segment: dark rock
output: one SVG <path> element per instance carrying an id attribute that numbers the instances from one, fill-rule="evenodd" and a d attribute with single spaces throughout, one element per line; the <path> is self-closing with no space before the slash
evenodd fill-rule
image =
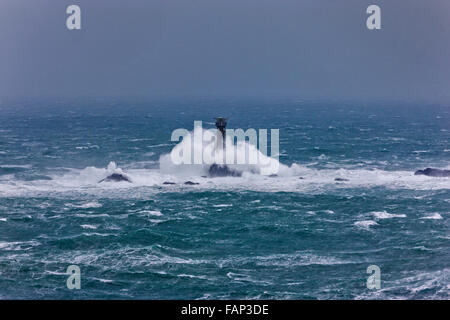
<path id="1" fill-rule="evenodd" d="M 445 170 L 429 168 L 427 168 L 423 170 L 419 170 L 415 172 L 415 175 L 424 175 L 432 177 L 450 177 L 450 170 Z"/>
<path id="2" fill-rule="evenodd" d="M 224 177 L 228 176 L 235 177 L 239 177 L 243 174 L 241 172 L 231 169 L 228 166 L 224 165 L 212 164 L 210 167 L 208 172 L 210 177 Z"/>
<path id="3" fill-rule="evenodd" d="M 123 174 L 115 173 L 114 173 L 109 176 L 99 181 L 99 183 L 106 182 L 118 182 L 125 181 L 130 183 L 132 182 L 130 178 Z"/>
<path id="4" fill-rule="evenodd" d="M 164 184 L 162 185 L 174 185 L 177 183 L 171 182 L 166 181 L 162 183 Z"/>
<path id="5" fill-rule="evenodd" d="M 302 177 L 299 177 L 300 180 L 304 180 L 306 178 Z"/>
<path id="6" fill-rule="evenodd" d="M 342 178 L 335 178 L 334 181 L 342 182 L 346 181 L 350 181 L 348 179 Z"/>
<path id="7" fill-rule="evenodd" d="M 195 182 L 189 181 L 187 181 L 183 184 L 188 185 L 198 185 L 200 184 Z"/>
<path id="8" fill-rule="evenodd" d="M 271 178 L 278 177 L 278 175 L 276 174 L 272 174 L 268 176 Z"/>

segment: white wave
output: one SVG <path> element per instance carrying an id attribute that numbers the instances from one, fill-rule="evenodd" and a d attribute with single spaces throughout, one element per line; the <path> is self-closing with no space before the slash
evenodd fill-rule
<path id="1" fill-rule="evenodd" d="M 268 192 L 276 192 L 280 191 L 306 193 L 319 193 L 342 189 L 383 187 L 396 190 L 400 189 L 417 190 L 450 190 L 450 178 L 429 177 L 422 175 L 415 176 L 413 171 L 389 171 L 348 165 L 341 167 L 337 164 L 332 164 L 324 169 L 313 168 L 314 164 L 300 164 L 294 163 L 290 166 L 282 164 L 276 159 L 264 156 L 253 146 L 246 143 L 235 145 L 237 153 L 249 153 L 256 157 L 264 160 L 261 164 L 243 165 L 230 165 L 231 168 L 243 171 L 243 176 L 237 177 L 207 178 L 209 165 L 176 165 L 172 162 L 170 154 L 164 154 L 159 158 L 159 169 L 156 164 L 150 169 L 146 169 L 148 163 L 137 162 L 125 164 L 126 171 L 117 166 L 115 162 L 110 162 L 106 168 L 88 167 L 81 169 L 62 168 L 66 173 L 59 173 L 47 174 L 53 180 L 41 180 L 27 181 L 17 180 L 15 175 L 1 176 L 0 181 L 0 197 L 16 196 L 39 195 L 47 193 L 74 193 L 112 195 L 116 197 L 135 197 L 136 193 L 131 189 L 143 187 L 157 187 L 152 189 L 146 189 L 146 192 L 156 192 L 193 190 L 193 187 L 184 185 L 186 181 L 193 181 L 201 184 L 194 189 L 245 190 Z M 124 174 L 130 178 L 133 183 L 125 182 L 98 183 L 112 173 Z M 95 208 L 101 204 L 89 202 L 79 205 L 83 208 Z M 172 153 L 180 149 L 183 145 L 184 140 L 173 148 Z M 345 179 L 345 183 L 339 183 L 336 178 Z M 162 183 L 169 182 L 175 184 L 169 186 Z M 200 144 L 199 148 L 207 148 Z M 378 218 L 382 219 L 382 213 Z"/>
<path id="2" fill-rule="evenodd" d="M 381 219 L 399 218 L 404 218 L 407 216 L 404 214 L 393 214 L 389 213 L 386 211 L 382 211 L 380 212 L 371 212 L 376 218 Z"/>
<path id="3" fill-rule="evenodd" d="M 75 147 L 76 149 L 81 150 L 91 149 L 96 148 L 94 149 L 99 149 L 101 148 L 97 145 L 89 145 L 87 146 L 79 146 Z"/>
<path id="4" fill-rule="evenodd" d="M 438 213 L 434 213 L 432 214 L 431 214 L 421 218 L 419 219 L 428 219 L 439 220 L 444 218 Z"/>
<path id="5" fill-rule="evenodd" d="M 213 207 L 217 208 L 226 207 L 230 207 L 234 205 L 232 204 L 216 204 L 218 205 L 213 205 Z"/>
<path id="6" fill-rule="evenodd" d="M 214 134 L 210 131 L 206 131 L 199 127 L 195 127 L 194 132 L 189 134 L 183 138 L 183 140 L 174 147 L 171 152 L 160 157 L 160 170 L 164 173 L 180 175 L 207 175 L 210 165 L 216 162 L 217 159 L 233 159 L 230 164 L 227 164 L 229 168 L 248 174 L 270 175 L 279 174 L 286 171 L 288 167 L 282 164 L 276 159 L 265 155 L 257 149 L 257 147 L 245 141 L 241 141 L 236 144 L 227 136 L 227 148 L 224 150 L 215 148 L 215 140 L 207 141 L 202 140 L 196 141 L 195 137 L 201 137 L 209 135 L 214 138 Z M 186 156 L 185 163 L 180 164 L 174 163 L 173 159 L 178 158 L 185 151 L 191 154 Z M 201 164 L 195 164 L 195 155 L 199 155 L 202 159 L 199 159 Z"/>
<path id="7" fill-rule="evenodd" d="M 242 282 L 258 283 L 260 284 L 269 285 L 272 283 L 268 281 L 256 280 L 249 275 L 231 272 L 227 272 L 226 276 L 233 281 Z"/>
<path id="8" fill-rule="evenodd" d="M 28 169 L 32 167 L 32 165 L 23 165 L 7 164 L 2 164 L 1 163 L 0 168 L 7 169 Z"/>
<path id="9" fill-rule="evenodd" d="M 82 214 L 81 213 L 73 215 L 76 217 L 85 218 L 93 218 L 106 217 L 110 217 L 109 215 L 105 213 L 101 214 Z"/>
<path id="10" fill-rule="evenodd" d="M 102 207 L 102 204 L 96 201 L 90 201 L 92 202 L 87 202 L 79 204 L 66 204 L 66 206 L 70 207 L 86 209 L 91 208 L 98 208 Z"/>
<path id="11" fill-rule="evenodd" d="M 255 260 L 257 265 L 268 266 L 284 266 L 288 267 L 297 266 L 320 265 L 335 265 L 352 263 L 349 261 L 341 260 L 331 256 L 322 256 L 310 253 L 311 252 L 297 252 L 299 253 L 287 254 L 277 254 L 266 256 L 260 256 L 250 259 Z"/>
<path id="12" fill-rule="evenodd" d="M 103 234 L 103 233 L 94 232 L 88 233 L 89 232 L 80 233 L 82 234 L 80 235 L 88 237 L 93 236 L 98 236 L 102 237 L 115 236 L 115 235 L 111 233 L 107 233 Z"/>
<path id="13" fill-rule="evenodd" d="M 188 274 L 178 274 L 177 277 L 187 278 L 198 279 L 208 280 L 209 278 L 212 281 L 215 279 L 212 279 L 205 276 L 192 275 Z"/>
<path id="14" fill-rule="evenodd" d="M 378 223 L 374 221 L 370 220 L 364 220 L 362 221 L 358 221 L 354 223 L 354 225 L 360 227 L 364 229 L 370 229 L 371 225 L 372 226 L 378 225 Z"/>
<path id="15" fill-rule="evenodd" d="M 46 270 L 45 269 L 44 274 L 57 275 L 67 275 L 67 273 L 65 272 L 59 272 L 50 270 Z"/>
<path id="16" fill-rule="evenodd" d="M 131 190 L 126 192 L 123 190 L 141 187 L 163 187 L 163 191 L 168 189 L 172 190 L 192 190 L 192 186 L 185 186 L 184 182 L 191 180 L 201 184 L 196 188 L 227 190 L 231 189 L 270 192 L 284 191 L 289 192 L 312 193 L 320 193 L 335 189 L 385 187 L 390 189 L 427 190 L 450 190 L 450 179 L 421 176 L 415 176 L 413 172 L 339 168 L 335 169 L 317 169 L 293 163 L 275 178 L 248 172 L 241 177 L 201 178 L 205 175 L 203 167 L 199 169 L 195 165 L 187 166 L 182 170 L 179 168 L 165 169 L 129 169 L 125 171 L 112 164 L 105 168 L 88 167 L 84 169 L 70 169 L 66 174 L 55 174 L 51 175 L 52 180 L 18 181 L 14 176 L 0 178 L 0 197 L 17 196 L 24 196 L 32 194 L 71 192 L 80 192 L 89 194 L 110 193 L 115 190 L 114 196 L 126 197 L 135 195 Z M 103 183 L 99 184 L 98 182 L 114 172 L 125 173 L 133 182 Z M 335 181 L 335 177 L 345 177 L 348 181 L 339 184 Z M 168 186 L 162 184 L 167 181 L 176 184 Z M 154 192 L 161 192 L 155 188 Z M 121 195 L 116 194 L 121 190 Z"/>
<path id="17" fill-rule="evenodd" d="M 154 148 L 167 146 L 171 146 L 171 144 L 156 144 L 158 145 L 154 145 L 146 146 L 149 148 Z"/>
<path id="18" fill-rule="evenodd" d="M 97 229 L 97 226 L 86 224 L 80 226 L 84 229 Z"/>
<path id="19" fill-rule="evenodd" d="M 14 242 L 10 242 L 0 241 L 0 249 L 5 250 L 17 251 L 22 250 L 28 250 L 32 248 L 33 247 L 40 245 L 40 243 L 36 241 L 32 241 Z"/>
<path id="20" fill-rule="evenodd" d="M 156 154 L 153 152 L 147 152 L 143 154 L 143 156 L 150 157 Z"/>
<path id="21" fill-rule="evenodd" d="M 450 269 L 444 268 L 445 269 L 428 272 L 416 271 L 403 272 L 392 280 L 384 281 L 381 289 L 372 292 L 367 291 L 357 296 L 356 299 L 399 299 L 404 300 L 408 299 L 446 299 L 449 295 L 450 291 L 450 287 L 448 283 L 448 278 L 450 274 Z M 399 296 L 399 292 L 403 292 L 403 294 Z M 426 294 L 425 298 L 424 297 L 425 292 Z"/>
<path id="22" fill-rule="evenodd" d="M 163 214 L 158 210 L 144 210 L 139 212 L 141 214 L 142 214 L 154 216 L 162 216 Z"/>
<path id="23" fill-rule="evenodd" d="M 91 278 L 91 279 L 104 283 L 111 283 L 115 281 L 108 279 L 96 278 L 95 277 Z"/>

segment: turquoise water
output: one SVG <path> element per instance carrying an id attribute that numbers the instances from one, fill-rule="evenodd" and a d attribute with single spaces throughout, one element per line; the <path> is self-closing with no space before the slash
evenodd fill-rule
<path id="1" fill-rule="evenodd" d="M 150 102 L 84 101 L 68 103 L 62 101 L 20 102 L 2 103 L 0 109 L 0 298 L 85 299 L 117 298 L 134 299 L 441 299 L 450 299 L 450 241 L 449 224 L 450 202 L 450 178 L 433 178 L 413 175 L 415 170 L 427 167 L 450 168 L 450 108 L 446 106 L 410 104 L 319 102 L 285 99 L 263 101 L 247 99 L 162 99 Z M 229 116 L 229 128 L 280 128 L 280 162 L 285 170 L 276 177 L 248 174 L 238 178 L 205 178 L 195 172 L 160 170 L 160 157 L 170 152 L 176 143 L 169 140 L 175 128 L 193 129 L 194 120 L 204 120 L 204 127 L 212 127 L 213 116 Z M 131 177 L 134 183 L 96 183 L 108 174 L 106 167 L 112 160 Z M 81 268 L 81 290 L 69 290 L 66 286 L 66 267 L 74 264 Z M 381 290 L 369 290 L 366 286 L 368 265 L 378 265 L 381 270 Z M 183 183 L 188 180 L 200 183 L 190 186 Z M 175 185 L 163 185 L 169 180 Z"/>

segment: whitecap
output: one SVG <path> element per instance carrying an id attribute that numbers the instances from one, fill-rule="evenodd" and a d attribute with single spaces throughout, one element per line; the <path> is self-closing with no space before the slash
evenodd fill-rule
<path id="1" fill-rule="evenodd" d="M 171 144 L 156 144 L 158 145 L 154 145 L 146 146 L 149 148 L 163 147 L 167 146 L 171 146 Z"/>
<path id="2" fill-rule="evenodd" d="M 6 164 L 2 164 L 1 166 L 0 164 L 0 168 L 7 169 L 28 169 L 32 167 L 32 165 L 22 165 Z"/>
<path id="3" fill-rule="evenodd" d="M 346 261 L 338 259 L 334 257 L 330 256 L 317 255 L 310 252 L 294 252 L 296 253 L 282 254 L 276 254 L 265 256 L 260 256 L 253 258 L 248 259 L 251 260 L 256 260 L 256 265 L 269 266 L 281 266 L 288 267 L 297 266 L 320 265 L 337 265 L 351 263 L 350 261 Z"/>
<path id="4" fill-rule="evenodd" d="M 404 218 L 407 216 L 404 214 L 391 214 L 386 211 L 383 211 L 379 212 L 371 212 L 376 218 L 381 219 L 398 218 Z"/>
<path id="5" fill-rule="evenodd" d="M 224 150 L 215 148 L 215 140 L 216 132 L 213 130 L 204 130 L 200 127 L 196 126 L 193 133 L 187 133 L 183 140 L 174 147 L 171 152 L 160 157 L 160 170 L 164 173 L 180 175 L 207 175 L 210 165 L 220 160 L 227 159 L 227 165 L 230 169 L 241 172 L 244 174 L 256 174 L 268 176 L 274 174 L 278 174 L 289 168 L 282 164 L 276 159 L 263 154 L 256 146 L 246 141 L 239 141 L 235 144 L 231 138 L 227 136 L 226 145 L 228 146 Z M 178 163 L 180 155 L 190 149 L 190 155 Z M 201 164 L 194 164 L 196 159 L 196 155 L 200 155 Z M 196 141 L 196 136 L 201 138 L 199 142 Z M 207 137 L 205 142 L 201 137 Z M 189 163 L 183 163 L 184 160 Z M 172 160 L 177 158 L 177 161 Z"/>
<path id="6" fill-rule="evenodd" d="M 84 225 L 79 225 L 84 229 L 97 229 L 97 226 L 86 224 L 82 224 Z"/>
<path id="7" fill-rule="evenodd" d="M 106 237 L 110 236 L 114 236 L 114 234 L 108 233 L 105 234 L 96 232 L 87 233 L 89 232 L 85 232 L 80 235 L 82 235 L 87 237 L 94 236 Z"/>
<path id="8" fill-rule="evenodd" d="M 431 214 L 421 218 L 419 219 L 428 219 L 439 220 L 444 218 L 438 213 L 434 213 L 432 214 Z"/>
<path id="9" fill-rule="evenodd" d="M 364 229 L 368 229 L 372 226 L 378 225 L 378 223 L 374 221 L 370 220 L 365 220 L 361 221 L 358 221 L 354 223 L 354 225 L 360 227 Z"/>
<path id="10" fill-rule="evenodd" d="M 186 278 L 198 279 L 202 279 L 206 280 L 209 279 L 205 276 L 201 276 L 186 274 L 180 274 L 176 276 Z"/>
<path id="11" fill-rule="evenodd" d="M 65 204 L 70 207 L 86 209 L 91 208 L 99 208 L 103 206 L 102 204 L 96 201 L 91 201 L 93 202 L 87 202 L 80 204 Z"/>
<path id="12" fill-rule="evenodd" d="M 248 166 L 241 168 L 243 172 L 242 177 L 202 178 L 202 184 L 196 189 L 231 190 L 248 190 L 266 192 L 271 192 L 322 193 L 334 190 L 381 187 L 397 190 L 450 190 L 450 179 L 442 179 L 414 175 L 414 171 L 389 171 L 371 168 L 360 168 L 354 164 L 344 165 L 335 163 L 326 168 L 314 168 L 312 164 L 299 164 L 295 163 L 289 166 L 280 163 L 275 159 L 271 158 L 268 167 Z M 133 189 L 143 187 L 156 187 L 151 189 L 147 188 L 143 191 L 147 195 L 166 191 L 158 188 L 168 181 L 178 184 L 171 187 L 171 192 L 178 188 L 180 192 L 187 192 L 182 182 L 189 181 L 197 181 L 203 176 L 208 176 L 208 165 L 188 165 L 174 166 L 168 153 L 159 158 L 159 169 L 156 164 L 149 168 L 140 164 L 126 164 L 126 172 L 112 162 L 105 168 L 88 167 L 83 169 L 61 168 L 50 175 L 53 180 L 43 181 L 25 181 L 17 180 L 15 176 L 0 176 L 0 197 L 44 195 L 46 193 L 66 193 L 71 195 L 75 193 L 89 194 L 97 196 L 131 198 L 137 196 Z M 97 183 L 112 173 L 122 173 L 130 177 L 132 183 L 125 182 Z M 88 202 L 83 204 L 78 202 L 75 206 L 90 208 L 101 207 L 98 202 L 93 205 Z M 334 182 L 334 177 L 341 177 L 349 180 L 343 184 L 338 184 Z M 266 175 L 276 173 L 278 178 L 269 180 Z M 260 151 L 252 149 L 255 153 Z"/>
<path id="13" fill-rule="evenodd" d="M 97 278 L 93 278 L 91 279 L 96 280 L 103 283 L 111 283 L 115 281 L 108 279 Z"/>
<path id="14" fill-rule="evenodd" d="M 33 247 L 40 245 L 40 243 L 36 241 L 10 242 L 0 241 L 0 249 L 7 250 L 17 251 L 18 250 L 28 250 L 32 248 Z"/>
<path id="15" fill-rule="evenodd" d="M 96 148 L 94 149 L 99 149 L 101 148 L 97 145 L 89 145 L 87 146 L 79 146 L 75 147 L 76 149 L 81 150 L 91 149 Z"/>
<path id="16" fill-rule="evenodd" d="M 158 210 L 144 210 L 139 212 L 141 214 L 142 214 L 154 216 L 162 216 L 163 214 Z"/>
<path id="17" fill-rule="evenodd" d="M 48 270 L 46 270 L 45 269 L 44 274 L 57 275 L 67 275 L 67 273 L 65 272 L 60 272 Z"/>

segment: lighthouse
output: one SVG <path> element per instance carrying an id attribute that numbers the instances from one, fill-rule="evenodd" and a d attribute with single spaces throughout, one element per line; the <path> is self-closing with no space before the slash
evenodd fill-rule
<path id="1" fill-rule="evenodd" d="M 222 138 L 223 150 L 225 150 L 226 142 L 226 131 L 225 131 L 227 124 L 227 118 L 221 117 L 217 117 L 216 120 L 216 124 L 215 122 L 216 127 L 221 134 L 221 137 L 219 135 L 218 139 L 219 137 L 218 141 L 220 141 L 220 138 Z"/>
<path id="2" fill-rule="evenodd" d="M 221 117 L 217 117 L 215 124 L 218 131 L 218 139 L 217 148 L 220 144 L 220 139 L 222 139 L 223 157 L 223 164 L 219 164 L 215 163 L 211 165 L 208 171 L 210 177 L 227 177 L 225 176 L 240 177 L 242 174 L 242 172 L 229 168 L 225 163 L 225 157 L 226 135 L 226 131 L 225 131 L 227 124 L 227 118 Z"/>

